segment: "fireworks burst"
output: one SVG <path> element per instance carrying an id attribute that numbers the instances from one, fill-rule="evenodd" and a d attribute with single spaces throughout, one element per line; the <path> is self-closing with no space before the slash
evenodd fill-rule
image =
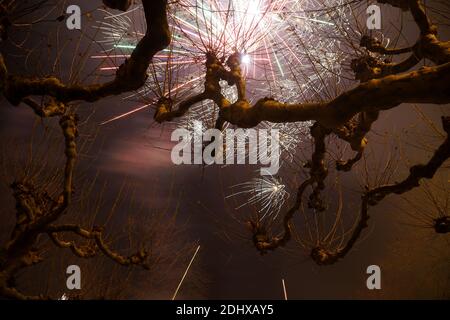
<path id="1" fill-rule="evenodd" d="M 283 123 L 276 123 L 264 122 L 261 124 L 262 128 L 270 130 L 274 129 L 278 130 L 278 142 L 280 149 L 280 155 L 283 160 L 291 162 L 294 159 L 296 151 L 301 143 L 305 141 L 310 138 L 309 129 L 312 125 L 312 121 L 304 121 L 306 122 Z"/>
<path id="2" fill-rule="evenodd" d="M 324 97 L 328 82 L 338 82 L 343 60 L 347 58 L 342 48 L 343 34 L 349 24 L 347 17 L 350 10 L 345 0 L 179 0 L 170 5 L 169 18 L 172 34 L 172 45 L 155 56 L 148 70 L 149 79 L 143 88 L 127 97 L 144 99 L 146 103 L 105 122 L 113 121 L 149 107 L 161 97 L 170 97 L 176 109 L 181 101 L 202 91 L 205 77 L 205 54 L 212 51 L 222 62 L 235 52 L 241 53 L 241 65 L 250 102 L 269 96 L 283 102 L 289 103 Z M 104 37 L 101 43 L 105 47 L 102 53 L 92 58 L 104 59 L 105 65 L 100 69 L 104 72 L 115 69 L 132 51 L 145 32 L 145 22 L 142 6 L 137 6 L 128 12 L 115 15 L 104 11 L 104 19 L 97 24 Z M 248 205 L 258 205 L 263 219 L 268 217 L 275 219 L 289 194 L 280 179 L 270 176 L 257 178 L 235 186 L 244 189 L 227 197 L 243 194 L 251 195 L 248 201 L 236 209 Z M 282 161 L 292 161 L 299 144 L 309 137 L 310 122 L 279 124 L 263 122 L 259 125 L 259 129 L 277 129 L 279 133 L 279 143 Z M 201 121 L 203 130 L 214 127 L 219 111 L 217 106 L 211 101 L 204 101 L 191 107 L 184 116 L 173 123 L 176 127 L 188 129 L 193 132 L 195 121 Z M 234 102 L 237 98 L 236 88 L 221 82 L 222 92 L 229 101 Z"/>
<path id="3" fill-rule="evenodd" d="M 206 52 L 213 52 L 222 60 L 237 51 L 242 53 L 242 66 L 250 99 L 254 101 L 260 98 L 270 95 L 281 101 L 290 102 L 312 97 L 323 96 L 322 90 L 331 76 L 338 80 L 345 54 L 341 48 L 342 31 L 348 24 L 347 13 L 350 11 L 343 0 L 179 0 L 170 7 L 169 17 L 173 36 L 172 45 L 155 56 L 149 71 L 150 76 L 147 85 L 138 92 L 132 94 L 127 98 L 142 97 L 152 100 L 161 96 L 171 96 L 175 103 L 202 90 L 205 72 L 204 65 Z M 113 70 L 130 54 L 144 34 L 145 22 L 141 6 L 137 6 L 128 12 L 116 15 L 106 12 L 103 21 L 99 21 L 97 28 L 101 30 L 104 39 L 99 41 L 105 48 L 101 54 L 92 58 L 104 59 L 105 65 L 99 69 L 104 71 Z"/>
<path id="4" fill-rule="evenodd" d="M 289 193 L 285 184 L 283 184 L 281 179 L 270 175 L 254 178 L 250 181 L 234 185 L 230 188 L 239 188 L 240 190 L 225 197 L 228 198 L 235 197 L 239 195 L 245 195 L 249 196 L 244 203 L 235 208 L 236 210 L 245 206 L 258 205 L 258 211 L 261 215 L 260 220 L 267 219 L 275 220 L 284 204 L 289 197 Z"/>

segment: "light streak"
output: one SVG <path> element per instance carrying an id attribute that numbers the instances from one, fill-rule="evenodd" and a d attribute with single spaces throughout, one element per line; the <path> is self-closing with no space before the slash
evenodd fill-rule
<path id="1" fill-rule="evenodd" d="M 139 111 L 149 107 L 155 104 L 156 102 L 156 100 L 155 100 L 150 103 L 136 108 L 129 111 L 102 122 L 100 125 L 104 125 L 109 123 L 120 119 L 128 116 Z M 184 86 L 189 85 L 189 81 L 185 83 L 184 83 L 173 89 L 175 91 L 180 89 Z M 193 82 L 199 79 L 197 78 L 196 78 L 189 80 L 192 82 Z"/>
<path id="2" fill-rule="evenodd" d="M 195 259 L 198 252 L 200 248 L 200 245 L 199 245 L 196 250 L 187 267 L 174 293 L 171 300 L 175 300 L 176 297 L 182 284 L 183 283 L 194 260 Z"/>
<path id="3" fill-rule="evenodd" d="M 102 122 L 100 125 L 104 125 L 117 120 L 128 116 L 134 113 L 149 107 L 150 106 L 154 104 L 154 101 L 153 103 L 147 104 L 134 109 L 127 112 L 119 115 L 108 120 Z"/>
<path id="4" fill-rule="evenodd" d="M 284 278 L 283 280 L 282 278 L 282 284 L 284 296 L 284 300 L 286 300 L 287 302 L 288 299 L 286 287 Z"/>

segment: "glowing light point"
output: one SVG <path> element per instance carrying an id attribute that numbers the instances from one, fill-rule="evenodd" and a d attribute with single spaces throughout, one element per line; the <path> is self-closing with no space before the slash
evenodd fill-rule
<path id="1" fill-rule="evenodd" d="M 247 10 L 246 14 L 251 16 L 253 18 L 261 14 L 260 6 L 259 5 L 259 1 L 252 1 L 254 2 L 250 2 L 248 7 Z"/>
<path id="2" fill-rule="evenodd" d="M 251 61 L 251 59 L 249 55 L 247 54 L 243 54 L 241 58 L 241 62 L 244 64 L 248 65 Z"/>

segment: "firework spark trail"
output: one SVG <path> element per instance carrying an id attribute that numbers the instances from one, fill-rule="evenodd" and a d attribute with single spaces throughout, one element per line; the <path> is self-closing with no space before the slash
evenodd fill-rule
<path id="1" fill-rule="evenodd" d="M 287 292 L 286 288 L 285 281 L 286 280 L 282 279 L 282 283 L 284 298 L 284 300 L 288 300 Z"/>
<path id="2" fill-rule="evenodd" d="M 269 130 L 278 130 L 278 140 L 277 142 L 280 147 L 281 154 L 284 160 L 291 162 L 294 159 L 296 151 L 301 143 L 302 143 L 310 137 L 309 129 L 312 124 L 311 120 L 306 122 L 288 123 L 277 123 L 263 122 L 261 126 L 265 129 Z"/>
<path id="3" fill-rule="evenodd" d="M 155 100 L 150 103 L 143 106 L 138 107 L 127 112 L 114 117 L 108 120 L 102 122 L 100 125 L 104 125 L 114 121 L 128 116 L 134 113 L 149 107 L 155 104 L 156 102 L 156 100 Z M 173 88 L 172 91 L 176 91 L 182 88 L 183 86 L 188 85 L 189 85 L 189 82 L 185 82 L 187 83 L 181 84 L 177 87 Z M 195 78 L 190 80 L 192 81 L 193 82 L 199 79 Z"/>
<path id="4" fill-rule="evenodd" d="M 178 293 L 180 288 L 184 281 L 194 260 L 195 260 L 197 254 L 200 248 L 200 244 L 196 249 L 196 250 L 187 267 L 187 268 L 184 273 L 181 280 L 180 281 L 175 291 L 173 297 L 172 295 L 172 300 L 176 300 L 175 299 Z"/>
<path id="5" fill-rule="evenodd" d="M 237 210 L 245 206 L 254 205 L 258 205 L 258 212 L 261 213 L 260 221 L 267 217 L 275 220 L 277 217 L 285 202 L 289 197 L 289 193 L 285 184 L 282 183 L 281 178 L 277 178 L 273 176 L 269 175 L 254 178 L 250 181 L 234 185 L 230 188 L 236 188 L 243 189 L 225 197 L 226 199 L 240 195 L 249 195 L 250 197 L 242 204 L 235 208 Z"/>

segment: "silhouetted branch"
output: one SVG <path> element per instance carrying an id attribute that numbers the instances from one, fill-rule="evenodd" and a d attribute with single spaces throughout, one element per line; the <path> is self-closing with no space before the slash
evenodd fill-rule
<path id="1" fill-rule="evenodd" d="M 83 100 L 92 102 L 105 97 L 113 95 L 118 95 L 122 93 L 138 89 L 144 85 L 147 78 L 147 70 L 152 59 L 155 54 L 166 47 L 170 42 L 170 32 L 166 15 L 167 0 L 144 0 L 142 1 L 147 24 L 147 30 L 144 36 L 139 42 L 129 58 L 120 66 L 116 73 L 115 79 L 109 82 L 102 84 L 94 84 L 85 86 L 80 84 L 70 85 L 66 85 L 59 79 L 53 76 L 45 78 L 32 78 L 9 74 L 2 58 L 0 61 L 0 80 L 3 80 L 0 86 L 4 95 L 12 105 L 17 105 L 25 98 L 31 96 L 50 96 L 61 102 L 65 103 L 77 100 Z M 111 4 L 123 5 L 124 1 L 110 1 Z"/>
<path id="2" fill-rule="evenodd" d="M 54 225 L 47 227 L 47 233 L 57 245 L 63 248 L 69 248 L 77 255 L 84 258 L 87 258 L 95 256 L 99 250 L 105 255 L 117 263 L 124 266 L 139 265 L 148 270 L 149 266 L 147 262 L 148 253 L 143 249 L 133 255 L 126 257 L 119 254 L 114 251 L 104 242 L 102 234 L 102 228 L 98 227 L 94 227 L 91 231 L 84 229 L 77 225 L 63 225 L 53 226 Z M 73 241 L 63 241 L 59 240 L 57 234 L 67 232 L 73 233 L 85 239 L 92 240 L 92 243 L 83 247 L 77 247 Z"/>
<path id="3" fill-rule="evenodd" d="M 443 143 L 439 147 L 427 163 L 423 165 L 416 165 L 410 168 L 410 173 L 407 178 L 400 182 L 375 188 L 371 190 L 366 191 L 362 197 L 360 216 L 359 220 L 350 237 L 346 244 L 339 250 L 332 252 L 320 246 L 312 249 L 311 256 L 316 263 L 320 265 L 328 265 L 336 262 L 347 254 L 353 247 L 356 242 L 359 238 L 364 228 L 366 228 L 369 217 L 368 212 L 370 206 L 375 206 L 388 195 L 393 194 L 402 194 L 418 187 L 421 179 L 431 179 L 444 162 L 450 158 L 450 117 L 442 117 L 442 123 L 447 136 Z M 446 233 L 450 232 L 448 217 L 435 220 L 435 231 L 438 233 Z"/>

